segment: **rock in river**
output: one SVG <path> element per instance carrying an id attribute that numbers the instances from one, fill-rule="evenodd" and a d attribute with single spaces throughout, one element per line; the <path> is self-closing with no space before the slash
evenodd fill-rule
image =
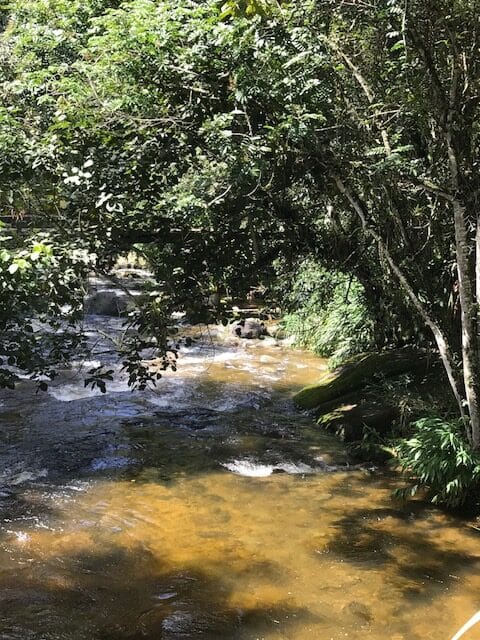
<path id="1" fill-rule="evenodd" d="M 265 324 L 254 318 L 246 318 L 236 322 L 231 325 L 231 333 L 239 338 L 252 339 L 258 339 L 264 336 L 269 335 Z"/>

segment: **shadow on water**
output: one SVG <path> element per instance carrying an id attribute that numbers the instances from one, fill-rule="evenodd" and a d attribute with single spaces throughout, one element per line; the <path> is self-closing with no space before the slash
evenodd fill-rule
<path id="1" fill-rule="evenodd" d="M 69 402 L 46 395 L 15 399 L 7 393 L 0 420 L 0 638 L 7 640 L 166 640 L 193 638 L 244 640 L 292 638 L 296 640 L 330 640 L 392 637 L 396 640 L 441 640 L 438 631 L 445 618 L 433 630 L 418 623 L 455 584 L 470 575 L 466 604 L 478 600 L 472 573 L 478 567 L 474 541 L 458 529 L 458 522 L 420 504 L 398 507 L 389 501 L 396 480 L 382 472 L 324 473 L 346 463 L 345 452 L 335 439 L 322 433 L 309 417 L 295 412 L 289 397 L 302 383 L 290 382 L 289 373 L 277 373 L 285 363 L 270 350 L 247 369 L 239 359 L 195 378 L 194 369 L 153 394 L 132 394 L 121 389 L 103 396 L 77 397 L 82 385 L 68 389 Z M 230 474 L 232 462 L 240 461 L 256 478 Z M 463 599 L 454 622 L 464 618 Z"/>
<path id="2" fill-rule="evenodd" d="M 445 591 L 451 584 L 457 584 L 463 574 L 471 572 L 473 566 L 480 566 L 480 559 L 478 555 L 455 547 L 440 536 L 435 536 L 435 525 L 429 526 L 429 517 L 434 511 L 432 507 L 419 502 L 401 506 L 360 509 L 349 509 L 347 514 L 334 522 L 332 526 L 334 533 L 322 551 L 365 571 L 384 571 L 389 581 L 399 588 L 403 598 L 414 606 L 422 606 L 422 601 L 431 600 L 437 593 Z M 462 532 L 474 542 L 480 541 L 478 535 Z M 450 524 L 454 526 L 459 524 L 452 515 Z"/>
<path id="3" fill-rule="evenodd" d="M 255 637 L 280 625 L 285 633 L 291 622 L 296 624 L 316 621 L 316 617 L 307 610 L 293 606 L 287 602 L 272 604 L 259 602 L 251 606 L 238 606 L 232 598 L 232 584 L 216 573 L 208 574 L 195 567 L 182 566 L 174 570 L 162 564 L 158 557 L 139 547 L 128 550 L 113 547 L 52 558 L 40 567 L 21 568 L 14 581 L 10 576 L 6 586 L 0 576 L 0 627 L 3 640 L 31 640 L 72 637 L 93 640 L 180 640 L 194 638 L 206 639 Z M 255 566 L 255 571 L 270 579 L 276 568 L 266 565 L 262 567 Z"/>

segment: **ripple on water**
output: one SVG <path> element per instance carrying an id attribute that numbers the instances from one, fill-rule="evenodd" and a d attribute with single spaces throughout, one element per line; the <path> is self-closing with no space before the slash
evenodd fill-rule
<path id="1" fill-rule="evenodd" d="M 22 382 L 22 399 L 5 391 L 1 432 L 6 445 L 0 449 L 1 481 L 11 485 L 2 492 L 2 521 L 0 533 L 0 638 L 7 640 L 214 640 L 346 640 L 447 640 L 478 607 L 480 588 L 479 538 L 449 515 L 419 507 L 412 518 L 401 517 L 402 509 L 390 501 L 392 479 L 363 472 L 349 473 L 333 464 L 346 461 L 338 443 L 319 431 L 309 416 L 295 414 L 289 398 L 298 387 L 316 380 L 325 366 L 321 360 L 299 351 L 285 350 L 265 341 L 225 346 L 197 345 L 180 358 L 178 373 L 165 375 L 155 392 L 129 394 L 113 384 L 105 396 L 85 396 L 81 374 L 75 381 L 65 375 L 51 395 L 38 396 Z M 98 317 L 94 323 L 103 329 L 108 324 Z M 121 320 L 108 326 L 121 330 Z M 343 473 L 320 473 L 339 468 Z"/>
<path id="2" fill-rule="evenodd" d="M 131 458 L 120 456 L 108 456 L 104 457 L 96 458 L 90 463 L 90 468 L 95 471 L 123 469 L 133 465 L 137 462 Z"/>

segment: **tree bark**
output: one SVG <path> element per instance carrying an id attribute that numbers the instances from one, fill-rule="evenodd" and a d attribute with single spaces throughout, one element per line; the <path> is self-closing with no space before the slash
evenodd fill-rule
<path id="1" fill-rule="evenodd" d="M 464 383 L 470 418 L 470 437 L 473 448 L 478 449 L 480 445 L 480 426 L 478 366 L 477 307 L 474 291 L 474 280 L 470 266 L 471 262 L 465 208 L 456 198 L 453 203 L 455 231 L 457 266 L 461 312 L 463 372 Z"/>
<path id="2" fill-rule="evenodd" d="M 463 117 L 466 98 L 464 94 L 469 84 L 465 53 L 459 49 L 457 35 L 449 26 L 446 20 L 445 27 L 450 44 L 451 58 L 451 70 L 449 87 L 441 79 L 431 50 L 425 43 L 414 26 L 409 27 L 413 42 L 422 59 L 431 82 L 438 127 L 446 144 L 450 177 L 450 192 L 447 199 L 451 202 L 454 220 L 455 244 L 461 313 L 461 332 L 463 379 L 470 423 L 465 425 L 468 437 L 474 449 L 480 449 L 480 382 L 479 378 L 480 366 L 480 306 L 480 238 L 479 221 L 477 216 L 469 216 L 467 210 L 468 199 L 462 191 L 464 184 L 461 174 L 462 168 L 457 151 L 462 150 L 461 135 L 465 124 Z M 475 227 L 470 230 L 470 223 Z M 472 52 L 477 50 L 474 46 Z"/>
<path id="3" fill-rule="evenodd" d="M 454 219 L 456 257 L 461 311 L 461 327 L 463 376 L 470 421 L 467 433 L 474 449 L 480 448 L 480 402 L 478 349 L 479 345 L 477 330 L 477 293 L 476 286 L 477 268 L 473 269 L 475 257 L 475 240 L 469 231 L 465 201 L 462 197 L 459 161 L 457 155 L 458 145 L 454 133 L 458 125 L 456 117 L 460 107 L 459 103 L 460 81 L 462 74 L 462 66 L 454 36 L 452 41 L 453 59 L 448 104 L 443 130 L 447 148 L 452 194 L 452 204 Z"/>
<path id="4" fill-rule="evenodd" d="M 470 421 L 468 432 L 469 438 L 474 449 L 480 449 L 480 402 L 478 349 L 479 345 L 477 317 L 478 313 L 477 298 L 479 294 L 477 282 L 479 268 L 477 263 L 474 274 L 472 268 L 472 259 L 475 255 L 475 247 L 470 237 L 468 228 L 466 208 L 459 196 L 458 164 L 450 130 L 446 134 L 452 185 L 455 195 L 452 201 L 452 205 L 454 217 L 455 239 L 461 315 L 463 376 Z"/>

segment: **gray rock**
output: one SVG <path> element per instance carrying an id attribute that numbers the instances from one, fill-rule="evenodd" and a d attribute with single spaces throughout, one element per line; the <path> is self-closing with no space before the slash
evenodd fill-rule
<path id="1" fill-rule="evenodd" d="M 287 335 L 283 327 L 279 324 L 269 325 L 269 335 L 273 337 L 278 340 L 283 340 L 287 338 Z"/>
<path id="2" fill-rule="evenodd" d="M 101 289 L 99 290 L 90 292 L 87 296 L 85 302 L 85 309 L 87 313 L 110 316 L 121 316 L 127 312 L 131 305 L 130 299 L 125 292 L 117 289 Z"/>
<path id="3" fill-rule="evenodd" d="M 133 309 L 139 304 L 141 304 L 148 298 L 148 294 L 139 287 L 140 281 L 133 286 L 127 281 L 120 281 L 118 286 L 108 278 L 98 277 L 91 277 L 89 280 L 89 290 L 84 305 L 86 313 L 116 317 L 124 315 Z"/>
<path id="4" fill-rule="evenodd" d="M 249 339 L 258 339 L 269 334 L 264 323 L 254 318 L 247 318 L 236 322 L 231 325 L 231 334 L 240 338 Z"/>

